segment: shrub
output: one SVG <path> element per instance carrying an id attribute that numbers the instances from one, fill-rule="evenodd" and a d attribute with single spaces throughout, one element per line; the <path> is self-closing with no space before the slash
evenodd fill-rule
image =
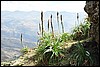
<path id="1" fill-rule="evenodd" d="M 82 23 L 78 26 L 73 29 L 72 31 L 73 39 L 76 40 L 81 40 L 87 38 L 89 35 L 90 23 L 87 17 L 82 25 Z"/>
<path id="2" fill-rule="evenodd" d="M 59 60 L 58 56 L 59 58 L 59 56 L 62 52 L 61 48 L 60 50 L 60 45 L 61 43 L 59 37 L 53 37 L 52 39 L 52 34 L 48 33 L 49 34 L 45 33 L 44 33 L 43 37 L 39 39 L 42 40 L 40 44 L 42 44 L 38 47 L 37 51 L 38 55 L 42 58 L 38 59 L 43 61 L 42 62 L 46 65 L 46 64 L 50 64 L 55 62 Z"/>
<path id="3" fill-rule="evenodd" d="M 75 45 L 73 51 L 72 51 L 69 59 L 68 59 L 70 64 L 76 66 L 90 66 L 94 63 L 93 62 L 90 52 L 85 50 L 84 46 L 83 48 L 83 43 L 82 45 L 79 41 L 79 43 Z"/>
<path id="4" fill-rule="evenodd" d="M 27 53 L 28 51 L 28 47 L 26 45 L 25 47 L 21 49 L 22 54 L 23 53 Z"/>

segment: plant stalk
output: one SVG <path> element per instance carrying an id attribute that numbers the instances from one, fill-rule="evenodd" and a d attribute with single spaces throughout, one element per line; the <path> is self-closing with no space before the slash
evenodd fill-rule
<path id="1" fill-rule="evenodd" d="M 57 17 L 58 27 L 58 31 L 60 35 L 60 31 L 59 22 L 59 13 L 57 11 Z"/>
<path id="2" fill-rule="evenodd" d="M 53 25 L 52 22 L 52 13 L 50 19 L 51 17 L 51 25 L 52 33 L 52 37 L 54 37 Z"/>
<path id="3" fill-rule="evenodd" d="M 62 20 L 62 15 L 60 15 L 61 22 L 62 28 L 62 33 L 64 33 L 64 28 Z"/>
<path id="4" fill-rule="evenodd" d="M 42 38 L 43 36 L 43 29 L 44 31 L 43 24 L 43 10 L 41 13 L 41 17 L 42 29 Z"/>

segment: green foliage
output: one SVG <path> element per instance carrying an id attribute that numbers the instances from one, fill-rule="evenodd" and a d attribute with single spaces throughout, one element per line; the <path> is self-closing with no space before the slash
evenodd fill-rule
<path id="1" fill-rule="evenodd" d="M 37 51 L 37 53 L 39 57 L 38 61 L 40 61 L 45 65 L 49 65 L 53 64 L 52 65 L 61 61 L 59 59 L 62 57 L 59 55 L 63 54 L 63 52 L 60 48 L 64 42 L 70 41 L 73 40 L 79 40 L 86 39 L 88 36 L 89 31 L 90 27 L 90 23 L 87 17 L 84 22 L 85 23 L 81 23 L 79 26 L 75 27 L 72 31 L 72 34 L 66 33 L 64 33 L 64 29 L 62 21 L 62 15 L 60 16 L 62 28 L 63 33 L 61 34 L 59 34 L 59 36 L 54 35 L 53 27 L 52 22 L 52 15 L 50 16 L 51 26 L 52 32 L 50 33 L 46 33 L 43 28 L 43 17 L 41 14 L 42 30 L 42 36 L 39 40 L 39 45 Z M 89 65 L 93 64 L 93 62 L 91 58 L 90 53 L 83 48 L 82 44 L 78 43 L 75 47 L 75 48 L 71 54 L 70 58 L 68 59 L 71 65 L 73 65 L 74 62 L 76 64 L 74 64 L 75 66 L 86 65 L 86 63 L 91 64 Z M 57 12 L 57 16 L 58 28 L 59 26 L 59 22 L 58 17 L 59 19 L 58 14 Z M 48 20 L 48 32 L 49 30 L 49 25 L 50 25 Z M 77 14 L 77 21 L 79 17 Z"/>
<path id="2" fill-rule="evenodd" d="M 72 40 L 72 35 L 68 33 L 65 33 L 61 34 L 60 40 L 65 42 L 69 40 Z"/>
<path id="3" fill-rule="evenodd" d="M 84 45 L 79 42 L 80 43 L 76 44 L 73 50 L 69 59 L 68 59 L 70 64 L 76 66 L 91 66 L 93 63 L 93 61 L 90 53 L 88 51 L 87 52 L 83 46 Z"/>
<path id="4" fill-rule="evenodd" d="M 61 43 L 59 37 L 54 37 L 56 38 L 53 37 L 52 39 L 52 34 L 48 33 L 44 33 L 43 37 L 39 39 L 41 40 L 40 45 L 37 50 L 37 52 L 40 56 L 41 57 L 43 58 L 38 60 L 42 60 L 43 62 L 47 61 L 49 63 L 54 63 L 55 59 L 56 61 L 59 59 L 57 59 L 59 56 L 61 52 L 62 54 L 61 48 L 60 50 L 60 45 Z"/>
<path id="5" fill-rule="evenodd" d="M 82 25 L 82 23 L 78 26 L 73 29 L 72 31 L 73 39 L 75 40 L 79 40 L 86 39 L 89 35 L 90 23 L 87 17 Z"/>
<path id="6" fill-rule="evenodd" d="M 25 47 L 21 49 L 22 54 L 23 53 L 27 53 L 28 51 L 28 47 L 26 45 Z"/>

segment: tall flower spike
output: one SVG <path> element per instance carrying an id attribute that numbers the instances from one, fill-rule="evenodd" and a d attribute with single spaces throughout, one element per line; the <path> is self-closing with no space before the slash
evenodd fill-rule
<path id="1" fill-rule="evenodd" d="M 62 20 L 62 15 L 60 15 L 61 22 L 62 28 L 62 33 L 64 33 L 64 28 Z"/>
<path id="2" fill-rule="evenodd" d="M 22 32 L 21 34 L 21 44 L 22 42 Z"/>
<path id="3" fill-rule="evenodd" d="M 77 13 L 77 21 L 79 25 L 79 13 Z"/>
<path id="4" fill-rule="evenodd" d="M 53 25 L 52 22 L 52 13 L 50 19 L 51 17 L 51 23 L 52 35 L 54 37 Z"/>
<path id="5" fill-rule="evenodd" d="M 41 26 L 39 22 L 39 30 L 41 34 Z"/>
<path id="6" fill-rule="evenodd" d="M 49 31 L 49 18 L 48 20 L 48 33 Z"/>
<path id="7" fill-rule="evenodd" d="M 21 34 L 21 44 L 24 48 L 24 46 L 22 42 L 22 32 Z"/>
<path id="8" fill-rule="evenodd" d="M 58 31 L 60 34 L 59 22 L 59 13 L 57 11 L 57 19 L 58 27 Z"/>
<path id="9" fill-rule="evenodd" d="M 79 14 L 77 12 L 77 20 L 79 18 Z"/>
<path id="10" fill-rule="evenodd" d="M 42 37 L 43 35 L 43 29 L 44 31 L 43 26 L 43 10 L 41 13 L 41 17 L 42 29 Z"/>

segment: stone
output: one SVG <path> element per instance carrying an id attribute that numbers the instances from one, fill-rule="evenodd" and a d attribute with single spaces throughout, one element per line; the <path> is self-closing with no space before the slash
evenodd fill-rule
<path id="1" fill-rule="evenodd" d="M 84 8 L 85 12 L 87 13 L 89 18 L 90 18 L 91 27 L 90 28 L 90 32 L 89 33 L 91 34 L 89 34 L 91 38 L 92 36 L 99 45 L 99 1 L 86 1 L 86 4 Z"/>

